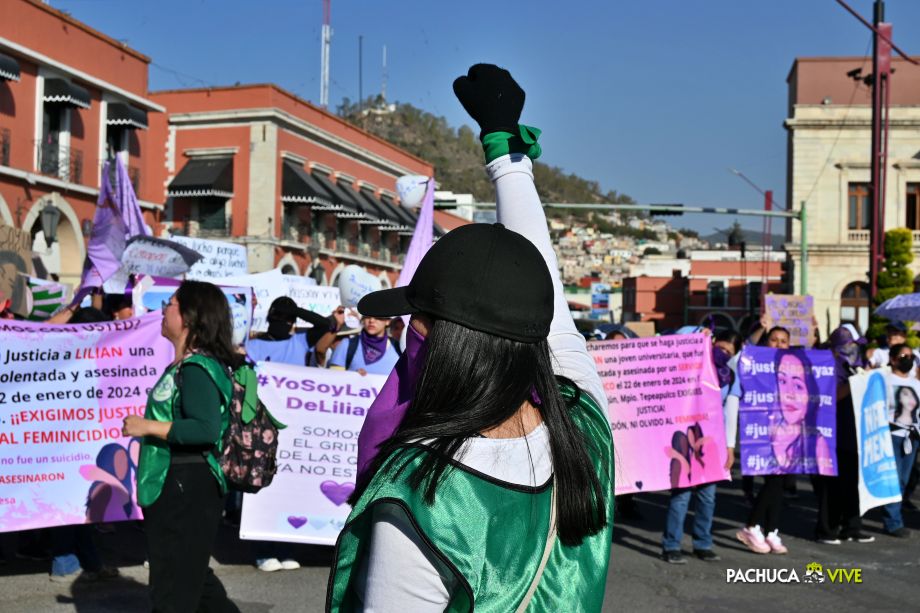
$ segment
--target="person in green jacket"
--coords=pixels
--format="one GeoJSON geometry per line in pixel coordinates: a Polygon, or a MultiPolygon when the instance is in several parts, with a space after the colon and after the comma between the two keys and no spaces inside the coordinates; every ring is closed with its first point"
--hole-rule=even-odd
{"type": "Polygon", "coordinates": [[[425,339],[412,400],[403,407],[374,407],[367,417],[359,441],[358,465],[368,467],[357,479],[353,510],[338,539],[327,591],[326,610],[431,613],[443,611],[601,611],[611,544],[614,462],[605,390],[567,307],[543,211],[534,184],[531,160],[539,154],[538,130],[518,124],[525,94],[507,71],[491,65],[476,65],[453,85],[463,106],[480,125],[488,172],[495,187],[499,224],[472,224],[450,231],[429,249],[407,286],[368,294],[357,305],[363,316],[388,317],[411,314],[410,326],[425,339]],[[383,442],[363,448],[360,442],[373,439],[383,442]]]}
{"type": "Polygon", "coordinates": [[[184,281],[163,308],[162,334],[175,345],[175,358],[150,392],[144,417],[130,416],[124,420],[123,435],[143,437],[137,476],[137,501],[144,511],[149,560],[149,582],[154,611],[182,613],[196,611],[235,612],[240,611],[229,599],[223,586],[208,565],[221,517],[226,486],[224,476],[215,458],[229,421],[228,410],[232,392],[230,369],[238,367],[244,358],[233,349],[231,314],[224,293],[212,283],[184,281]]]}

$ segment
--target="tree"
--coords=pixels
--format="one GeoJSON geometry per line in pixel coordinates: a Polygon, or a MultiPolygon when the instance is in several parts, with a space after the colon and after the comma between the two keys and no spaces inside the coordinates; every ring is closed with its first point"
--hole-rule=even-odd
{"type": "Polygon", "coordinates": [[[643,252],[644,257],[645,256],[656,255],[661,255],[661,252],[658,248],[654,247],[647,247],[643,252]]]}
{"type": "MultiPolygon", "coordinates": [[[[876,307],[895,296],[913,292],[913,275],[908,266],[914,259],[912,248],[912,232],[905,228],[896,228],[886,232],[884,240],[884,254],[885,258],[878,276],[878,282],[875,303],[876,307]]],[[[868,338],[876,338],[884,334],[888,320],[874,315],[868,333],[868,338]]],[[[913,347],[916,343],[916,334],[909,334],[909,340],[913,347]]]]}

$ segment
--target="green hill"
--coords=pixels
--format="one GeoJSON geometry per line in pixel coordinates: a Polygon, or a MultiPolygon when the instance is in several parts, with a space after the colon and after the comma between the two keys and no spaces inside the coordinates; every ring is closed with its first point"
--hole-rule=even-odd
{"type": "MultiPolygon", "coordinates": [[[[338,114],[348,121],[432,163],[441,189],[462,193],[472,193],[476,200],[488,202],[494,200],[494,191],[484,171],[482,150],[477,136],[471,128],[465,125],[455,129],[448,124],[445,118],[439,117],[408,104],[383,105],[382,100],[368,99],[361,110],[346,98],[337,110],[338,114]]],[[[571,203],[634,203],[630,196],[611,190],[603,194],[598,182],[586,179],[557,167],[537,162],[534,167],[536,184],[543,202],[571,203]]],[[[577,211],[575,215],[583,218],[590,215],[588,211],[577,211]]]]}

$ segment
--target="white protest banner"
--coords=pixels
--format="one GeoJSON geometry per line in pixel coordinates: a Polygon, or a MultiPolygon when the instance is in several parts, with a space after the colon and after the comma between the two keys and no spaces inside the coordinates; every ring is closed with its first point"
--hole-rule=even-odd
{"type": "Polygon", "coordinates": [[[359,266],[355,265],[348,265],[340,273],[338,280],[338,285],[341,291],[342,306],[351,307],[355,307],[362,297],[372,292],[380,290],[382,286],[380,279],[369,273],[359,266]]]}
{"type": "Polygon", "coordinates": [[[325,316],[331,314],[341,303],[340,288],[328,286],[318,286],[313,278],[291,275],[282,275],[287,286],[287,295],[292,298],[299,307],[325,316]]]}
{"type": "MultiPolygon", "coordinates": [[[[138,281],[132,292],[132,299],[135,315],[142,315],[150,311],[161,309],[163,304],[167,302],[181,283],[180,280],[147,276],[143,276],[138,281]]],[[[251,287],[245,286],[218,286],[227,298],[231,311],[233,330],[233,344],[238,345],[245,344],[249,337],[249,333],[252,323],[253,301],[253,292],[251,287]]]]}
{"type": "Polygon", "coordinates": [[[161,314],[157,312],[140,318],[102,323],[57,325],[0,320],[0,479],[0,532],[91,522],[137,520],[141,515],[136,503],[135,474],[139,452],[139,440],[121,437],[122,422],[127,415],[143,415],[148,393],[173,358],[173,345],[161,335],[161,314]]]}
{"type": "Polygon", "coordinates": [[[238,286],[251,287],[255,296],[251,332],[267,332],[267,314],[270,306],[275,298],[288,295],[288,286],[284,279],[280,269],[273,269],[265,272],[209,280],[213,283],[224,286],[238,286]]]}
{"type": "Polygon", "coordinates": [[[325,370],[264,361],[258,365],[259,397],[275,417],[288,426],[279,433],[279,469],[271,485],[258,493],[245,495],[240,526],[240,539],[280,541],[333,545],[350,511],[346,501],[354,489],[357,457],[357,440],[367,411],[386,379],[383,375],[362,376],[354,372],[325,370]]]}
{"type": "Polygon", "coordinates": [[[121,258],[122,266],[122,275],[135,274],[143,274],[162,277],[179,277],[187,272],[190,266],[202,258],[199,254],[181,244],[165,239],[148,236],[135,236],[128,241],[121,258]]]}
{"type": "Polygon", "coordinates": [[[849,378],[856,428],[856,439],[859,461],[859,478],[858,485],[860,508],[860,515],[873,508],[902,500],[902,496],[889,425],[887,407],[887,398],[888,390],[883,372],[876,371],[855,375],[849,378]]]}
{"type": "Polygon", "coordinates": [[[174,235],[170,239],[199,253],[203,258],[193,265],[186,274],[186,279],[209,280],[239,275],[246,275],[248,271],[248,258],[246,246],[227,242],[174,235]]]}

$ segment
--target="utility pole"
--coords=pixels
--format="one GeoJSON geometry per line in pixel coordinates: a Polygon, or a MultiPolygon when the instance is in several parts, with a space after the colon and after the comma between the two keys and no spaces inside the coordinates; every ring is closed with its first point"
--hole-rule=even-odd
{"type": "Polygon", "coordinates": [[[878,278],[882,263],[884,251],[885,209],[885,188],[887,171],[889,79],[891,68],[891,41],[892,25],[884,22],[884,0],[875,0],[873,8],[873,71],[871,84],[872,92],[871,174],[872,230],[870,237],[870,304],[874,303],[878,290],[878,278]]]}
{"type": "Polygon", "coordinates": [[[320,105],[323,109],[328,108],[329,98],[329,73],[331,38],[331,0],[323,0],[323,24],[321,34],[321,77],[320,105]]]}
{"type": "Polygon", "coordinates": [[[383,49],[382,75],[381,94],[381,98],[384,104],[386,103],[387,89],[387,80],[388,76],[387,69],[387,48],[384,44],[383,49]]]}
{"type": "Polygon", "coordinates": [[[358,40],[358,99],[359,115],[363,110],[363,35],[359,35],[358,40]]]}

